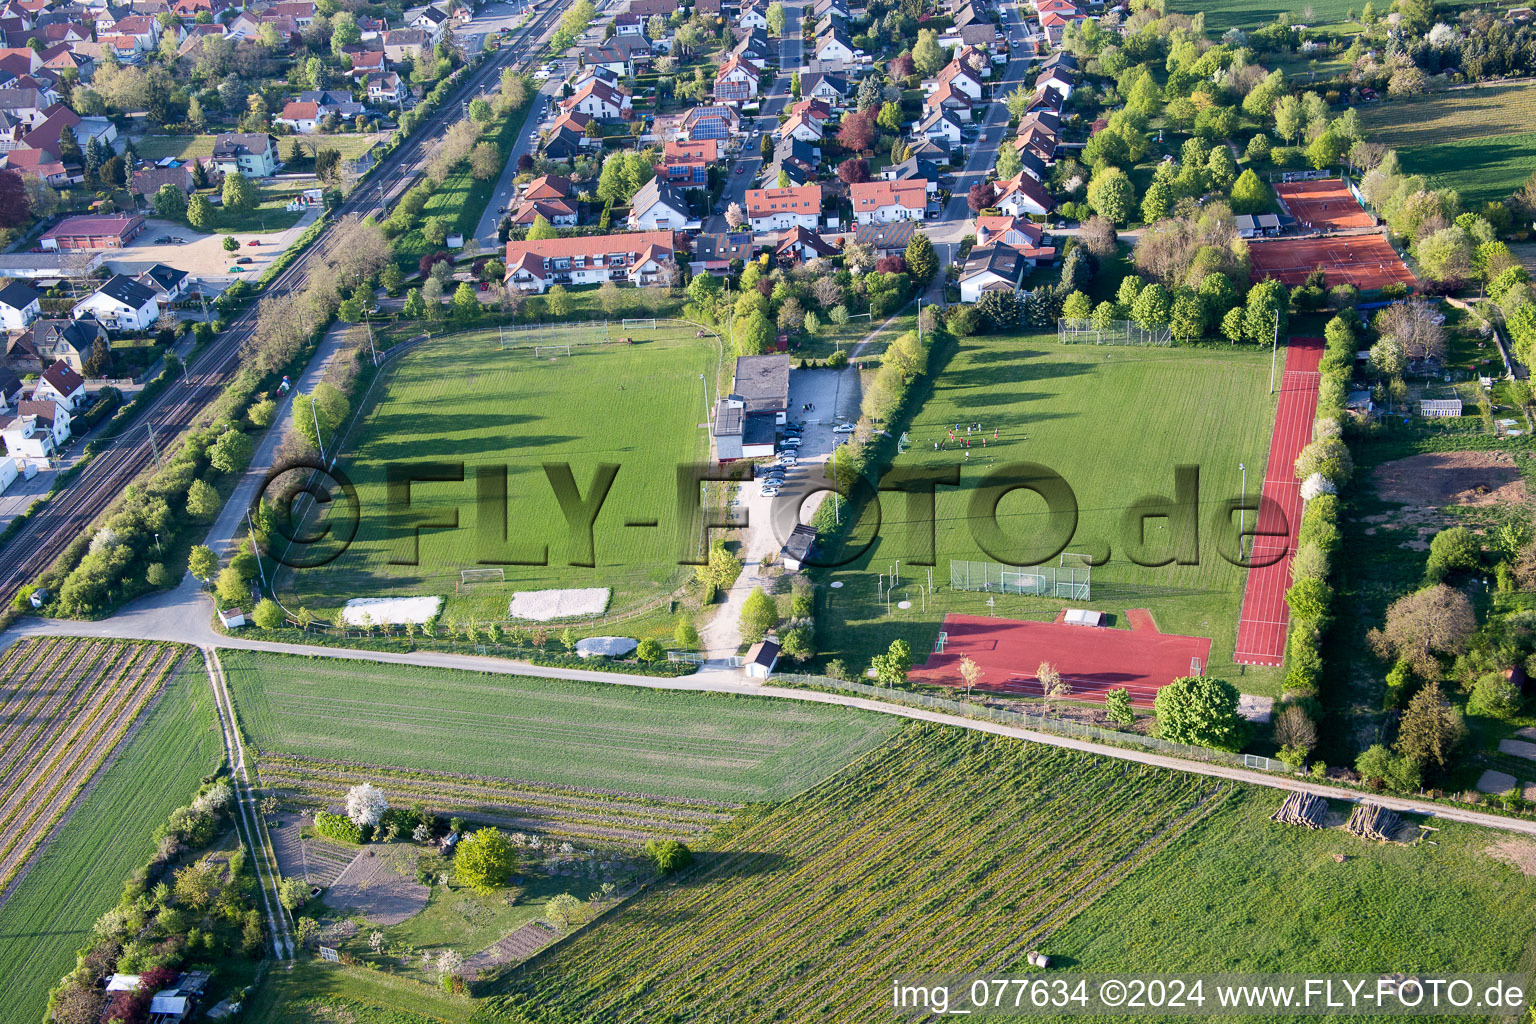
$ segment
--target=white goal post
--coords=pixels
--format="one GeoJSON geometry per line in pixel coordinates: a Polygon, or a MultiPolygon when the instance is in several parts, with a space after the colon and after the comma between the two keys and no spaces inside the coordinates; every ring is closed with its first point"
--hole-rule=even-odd
{"type": "Polygon", "coordinates": [[[460,570],[460,579],[456,590],[460,592],[475,584],[497,582],[505,586],[505,568],[477,568],[460,570]]]}
{"type": "Polygon", "coordinates": [[[638,318],[634,319],[626,318],[621,321],[623,329],[630,330],[655,330],[658,322],[653,318],[638,318]]]}
{"type": "Polygon", "coordinates": [[[560,355],[571,356],[571,346],[568,344],[535,346],[534,351],[535,358],[553,358],[560,355]]]}

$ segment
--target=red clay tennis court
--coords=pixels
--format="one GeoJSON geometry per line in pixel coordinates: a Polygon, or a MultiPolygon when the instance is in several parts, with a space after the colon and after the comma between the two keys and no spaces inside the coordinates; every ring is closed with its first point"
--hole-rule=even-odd
{"type": "Polygon", "coordinates": [[[1275,191],[1297,222],[1316,228],[1328,230],[1375,227],[1375,218],[1363,209],[1341,179],[1323,179],[1274,184],[1275,191]]]}
{"type": "Polygon", "coordinates": [[[1411,272],[1387,240],[1380,233],[1341,236],[1290,238],[1249,242],[1251,278],[1256,281],[1272,277],[1289,286],[1301,284],[1314,269],[1322,268],[1328,285],[1351,284],[1363,290],[1379,289],[1390,283],[1399,282],[1411,286],[1416,283],[1411,272]]]}
{"type": "Polygon", "coordinates": [[[1233,659],[1240,664],[1278,666],[1283,663],[1289,610],[1284,599],[1303,506],[1300,487],[1293,470],[1296,458],[1311,439],[1321,377],[1317,370],[1324,347],[1322,338],[1292,338],[1289,343],[1269,455],[1262,487],[1263,499],[1256,527],[1261,535],[1253,537],[1249,560],[1261,566],[1248,570],[1233,659]],[[1274,558],[1273,564],[1261,565],[1274,558]]]}
{"type": "Polygon", "coordinates": [[[1208,661],[1210,639],[1160,633],[1147,610],[1135,608],[1126,613],[1131,630],[1066,624],[1059,615],[1056,622],[1021,621],[970,615],[946,615],[942,627],[946,640],[943,654],[935,653],[910,673],[909,679],[931,685],[963,686],[958,667],[962,656],[970,656],[985,672],[976,689],[993,693],[1041,696],[1041,688],[1034,673],[1042,662],[1051,662],[1072,687],[1071,699],[1102,700],[1105,690],[1124,686],[1135,705],[1151,707],[1157,689],[1176,678],[1190,675],[1197,658],[1201,672],[1208,661]]]}

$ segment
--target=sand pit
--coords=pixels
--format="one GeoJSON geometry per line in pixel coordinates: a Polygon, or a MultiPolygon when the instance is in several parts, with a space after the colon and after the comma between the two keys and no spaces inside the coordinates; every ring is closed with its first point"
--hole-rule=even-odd
{"type": "Polygon", "coordinates": [[[443,604],[442,597],[404,597],[400,598],[359,598],[349,600],[342,611],[342,622],[348,625],[362,625],[366,614],[368,623],[375,625],[397,625],[409,622],[422,623],[438,614],[443,604]]]}
{"type": "Polygon", "coordinates": [[[622,657],[634,651],[638,646],[638,642],[632,638],[606,636],[584,638],[576,644],[575,652],[580,658],[601,657],[622,657]]]}
{"type": "Polygon", "coordinates": [[[547,621],[557,619],[601,614],[607,607],[611,592],[609,588],[578,588],[574,589],[556,589],[515,593],[510,603],[509,612],[511,618],[538,621],[547,621]]]}

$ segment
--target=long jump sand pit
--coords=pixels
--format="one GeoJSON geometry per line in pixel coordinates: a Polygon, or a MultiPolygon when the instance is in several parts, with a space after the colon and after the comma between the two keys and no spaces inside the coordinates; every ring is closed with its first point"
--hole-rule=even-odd
{"type": "Polygon", "coordinates": [[[1363,290],[1376,290],[1396,281],[1413,287],[1417,281],[1397,252],[1383,236],[1377,233],[1341,236],[1274,239],[1249,242],[1252,280],[1275,279],[1289,286],[1300,284],[1316,269],[1323,270],[1328,287],[1349,283],[1363,290]]]}
{"type": "Polygon", "coordinates": [[[346,601],[341,618],[345,625],[362,625],[366,622],[373,625],[400,625],[409,622],[422,623],[435,616],[440,612],[443,602],[442,597],[401,597],[397,598],[357,598],[346,601]]]}
{"type": "Polygon", "coordinates": [[[610,588],[571,588],[516,592],[509,605],[510,618],[537,621],[547,621],[565,618],[599,615],[605,611],[611,596],[610,588]]]}

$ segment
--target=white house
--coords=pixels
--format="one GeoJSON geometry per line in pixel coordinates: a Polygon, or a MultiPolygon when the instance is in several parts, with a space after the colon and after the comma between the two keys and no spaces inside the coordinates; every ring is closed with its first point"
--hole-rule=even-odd
{"type": "Polygon", "coordinates": [[[110,330],[123,331],[138,331],[150,329],[160,314],[160,304],[154,291],[130,277],[119,274],[106,281],[95,293],[73,306],[72,316],[77,319],[88,317],[94,318],[110,330]]]}
{"type": "Polygon", "coordinates": [[[814,231],[818,227],[822,204],[820,185],[811,184],[797,187],[748,190],[746,194],[747,216],[754,232],[787,230],[799,226],[814,231]]]}
{"type": "Polygon", "coordinates": [[[170,305],[181,300],[188,292],[193,281],[187,272],[162,264],[157,263],[140,273],[136,279],[141,284],[155,292],[157,298],[162,305],[170,305]]]}
{"type": "Polygon", "coordinates": [[[86,395],[83,377],[62,360],[55,363],[41,374],[33,395],[34,399],[54,401],[64,407],[66,411],[73,412],[78,410],[86,395]]]}
{"type": "Polygon", "coordinates": [[[542,294],[555,284],[570,285],[597,284],[609,281],[627,282],[639,286],[667,285],[671,283],[674,260],[674,233],[670,230],[597,236],[586,236],[528,241],[509,241],[506,246],[506,284],[521,291],[542,294]]]}
{"type": "Polygon", "coordinates": [[[976,303],[987,291],[1000,290],[1016,292],[1030,267],[1015,248],[1001,244],[992,244],[982,248],[974,249],[969,256],[960,275],[961,302],[976,303]]]}
{"type": "Polygon", "coordinates": [[[850,62],[854,60],[855,52],[851,42],[843,31],[835,29],[817,39],[815,45],[815,55],[818,60],[850,62]]]}
{"type": "Polygon", "coordinates": [[[0,437],[3,441],[8,455],[45,468],[53,454],[67,443],[70,435],[70,412],[52,400],[19,402],[17,414],[0,423],[0,437]]]}
{"type": "Polygon", "coordinates": [[[953,111],[939,108],[933,110],[916,124],[915,136],[943,144],[948,150],[960,144],[963,136],[961,122],[953,111]]]}
{"type": "Polygon", "coordinates": [[[1054,206],[1054,202],[1041,184],[1029,175],[1021,172],[1016,178],[998,182],[998,195],[993,205],[1003,213],[1015,217],[1047,214],[1054,206]]]}
{"type": "Polygon", "coordinates": [[[435,6],[427,6],[409,22],[409,27],[420,30],[426,33],[434,46],[442,41],[448,29],[450,17],[446,12],[435,6]]]}
{"type": "Polygon", "coordinates": [[[902,220],[922,220],[927,208],[927,181],[923,179],[910,179],[903,181],[873,181],[854,184],[849,188],[855,221],[859,224],[886,223],[902,220]]]}
{"type": "Polygon", "coordinates": [[[957,59],[952,61],[942,69],[933,81],[924,86],[930,93],[945,85],[949,85],[955,90],[962,93],[974,101],[982,99],[982,83],[979,77],[968,67],[957,59]]]}
{"type": "Polygon", "coordinates": [[[1058,105],[1069,99],[1074,89],[1074,75],[1068,70],[1061,68],[1055,68],[1040,75],[1035,82],[1035,89],[1037,97],[1043,97],[1046,92],[1050,91],[1056,93],[1058,105]]]}
{"type": "Polygon", "coordinates": [[[238,172],[249,178],[263,178],[275,174],[280,164],[278,157],[278,143],[274,136],[264,133],[227,133],[216,136],[211,161],[220,174],[238,172]]]}
{"type": "Polygon", "coordinates": [[[740,12],[736,20],[737,24],[746,28],[767,30],[769,26],[766,17],[766,5],[758,0],[749,0],[741,6],[740,12]]]}
{"type": "Polygon", "coordinates": [[[567,111],[580,113],[600,121],[620,120],[632,102],[632,98],[595,77],[584,82],[571,97],[562,102],[562,108],[567,111]]]}
{"type": "Polygon", "coordinates": [[[40,295],[26,284],[19,281],[13,281],[0,290],[0,326],[7,330],[23,330],[40,315],[40,295]]]}
{"type": "Polygon", "coordinates": [[[630,229],[635,231],[680,230],[697,227],[697,222],[689,217],[689,205],[681,189],[663,183],[658,179],[654,178],[643,186],[633,197],[628,222],[630,229]]]}
{"type": "Polygon", "coordinates": [[[771,640],[762,640],[750,648],[746,656],[743,668],[746,675],[751,678],[767,679],[775,669],[780,651],[780,644],[771,640]]]}

